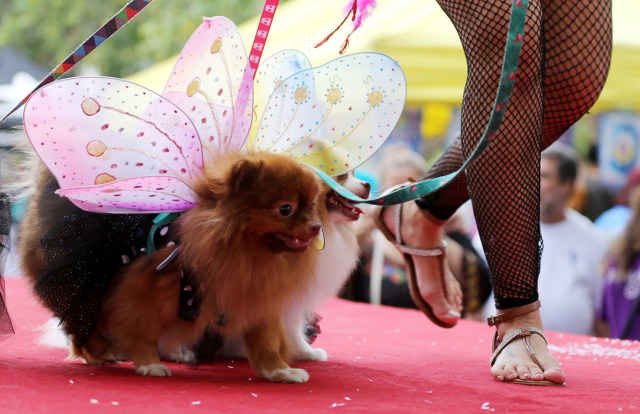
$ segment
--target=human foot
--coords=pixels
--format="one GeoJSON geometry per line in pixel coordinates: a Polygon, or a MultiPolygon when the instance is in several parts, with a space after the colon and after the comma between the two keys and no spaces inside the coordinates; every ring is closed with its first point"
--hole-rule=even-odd
{"type": "Polygon", "coordinates": [[[434,218],[427,212],[420,209],[414,202],[382,208],[376,217],[377,225],[385,235],[404,255],[408,270],[410,283],[415,276],[415,282],[412,291],[412,296],[418,307],[435,323],[443,327],[451,327],[455,325],[461,316],[462,304],[462,291],[459,283],[452,273],[444,257],[443,222],[434,218]]]}
{"type": "MultiPolygon", "coordinates": [[[[531,385],[563,385],[566,381],[566,377],[555,357],[549,351],[546,339],[542,333],[542,323],[539,310],[538,302],[527,306],[536,307],[533,311],[506,319],[497,323],[497,338],[500,344],[493,355],[491,373],[496,381],[515,382],[531,385]]],[[[510,311],[505,309],[505,313],[510,311]]]]}

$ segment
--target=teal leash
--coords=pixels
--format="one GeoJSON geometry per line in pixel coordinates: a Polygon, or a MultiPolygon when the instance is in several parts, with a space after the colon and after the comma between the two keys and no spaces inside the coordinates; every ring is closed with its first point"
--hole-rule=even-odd
{"type": "Polygon", "coordinates": [[[508,102],[514,86],[524,34],[524,28],[528,6],[528,0],[513,0],[500,81],[489,122],[481,138],[473,152],[458,170],[446,175],[414,183],[378,197],[363,199],[355,195],[332,179],[329,175],[315,168],[315,171],[330,187],[340,195],[355,202],[389,206],[402,203],[426,196],[447,185],[477,159],[495,136],[504,116],[508,102]]]}
{"type": "Polygon", "coordinates": [[[154,242],[156,232],[157,230],[170,225],[181,213],[161,213],[156,216],[153,221],[153,225],[149,231],[147,238],[147,253],[150,254],[156,251],[155,240],[154,242]]]}

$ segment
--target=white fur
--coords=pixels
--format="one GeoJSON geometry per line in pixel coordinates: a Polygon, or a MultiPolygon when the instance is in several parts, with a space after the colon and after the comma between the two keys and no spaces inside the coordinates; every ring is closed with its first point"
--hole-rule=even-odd
{"type": "Polygon", "coordinates": [[[194,352],[189,348],[185,346],[181,345],[173,347],[168,348],[161,343],[159,345],[159,352],[161,359],[172,362],[183,363],[192,363],[196,362],[196,357],[194,352]]]}
{"type": "Polygon", "coordinates": [[[59,318],[53,317],[37,329],[40,331],[40,336],[38,340],[39,344],[55,348],[61,348],[68,349],[70,343],[68,337],[61,327],[59,318]]]}
{"type": "Polygon", "coordinates": [[[141,375],[148,376],[159,376],[157,377],[172,376],[171,372],[167,366],[163,364],[159,363],[150,364],[138,367],[135,368],[135,372],[141,375]]]}
{"type": "Polygon", "coordinates": [[[298,383],[303,383],[309,381],[309,376],[307,372],[302,369],[289,368],[285,369],[281,369],[270,372],[263,372],[264,377],[270,381],[275,382],[298,383]]]}
{"type": "MultiPolygon", "coordinates": [[[[292,347],[292,357],[297,360],[326,361],[327,353],[322,349],[313,347],[307,342],[304,332],[307,317],[313,320],[314,312],[326,299],[337,295],[355,268],[359,258],[360,251],[354,229],[354,223],[337,212],[331,212],[329,222],[322,223],[325,236],[325,247],[320,256],[319,262],[313,282],[309,285],[306,293],[303,297],[299,297],[285,308],[283,318],[286,331],[292,347]]],[[[355,177],[350,173],[347,180],[343,185],[348,189],[358,195],[362,194],[363,182],[355,177]]],[[[366,192],[363,196],[368,196],[368,187],[366,192]]]]}

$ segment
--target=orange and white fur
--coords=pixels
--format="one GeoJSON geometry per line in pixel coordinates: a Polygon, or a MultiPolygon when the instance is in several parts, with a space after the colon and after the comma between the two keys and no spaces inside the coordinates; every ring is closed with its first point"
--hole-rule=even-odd
{"type": "MultiPolygon", "coordinates": [[[[354,270],[358,262],[360,250],[354,226],[362,211],[347,200],[339,196],[334,191],[329,191],[325,198],[325,205],[320,207],[325,240],[325,247],[322,251],[313,277],[302,296],[295,297],[285,306],[284,319],[288,337],[292,345],[292,357],[297,360],[306,360],[323,361],[327,359],[327,354],[322,348],[313,348],[307,341],[304,331],[307,319],[313,320],[315,310],[322,305],[327,298],[335,297],[339,292],[354,270]]],[[[337,181],[350,191],[361,198],[368,198],[370,193],[370,184],[357,178],[351,172],[335,178],[337,181]]]]}
{"type": "MultiPolygon", "coordinates": [[[[357,265],[360,251],[354,226],[362,211],[347,200],[339,196],[324,183],[319,206],[325,241],[324,249],[320,253],[319,260],[303,291],[292,297],[284,307],[283,319],[288,339],[291,345],[291,358],[300,361],[327,361],[327,354],[322,348],[314,348],[308,343],[305,331],[307,320],[313,320],[315,310],[323,304],[325,300],[337,295],[357,265]]],[[[353,172],[333,178],[350,191],[361,198],[368,198],[370,193],[370,184],[355,177],[353,172]]],[[[225,344],[220,354],[226,356],[247,356],[238,338],[225,338],[225,344]]]]}
{"type": "MultiPolygon", "coordinates": [[[[207,329],[213,329],[225,338],[240,338],[248,360],[255,371],[270,381],[285,382],[306,382],[309,377],[305,370],[290,367],[289,362],[299,356],[299,344],[292,344],[283,324],[283,308],[292,306],[293,298],[308,296],[316,275],[320,251],[311,245],[320,230],[319,195],[322,189],[319,178],[308,168],[286,156],[261,153],[224,155],[192,185],[199,197],[198,204],[180,216],[174,226],[177,230],[180,249],[174,259],[161,269],[156,269],[177,247],[169,246],[135,260],[121,269],[103,299],[100,320],[88,342],[80,347],[72,345],[72,355],[93,364],[132,360],[136,372],[143,375],[164,376],[171,375],[169,368],[161,363],[159,354],[174,355],[176,351],[193,346],[207,329]],[[200,302],[199,317],[192,322],[178,318],[180,282],[181,273],[187,271],[198,288],[200,302]]],[[[25,240],[22,245],[35,247],[39,240],[25,240]]],[[[38,275],[26,275],[34,280],[38,275]]]]}

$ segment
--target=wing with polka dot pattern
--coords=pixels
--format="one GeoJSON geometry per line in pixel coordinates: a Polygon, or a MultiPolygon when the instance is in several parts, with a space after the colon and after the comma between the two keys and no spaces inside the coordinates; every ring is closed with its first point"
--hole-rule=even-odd
{"type": "Polygon", "coordinates": [[[201,138],[206,164],[211,160],[211,155],[226,151],[240,150],[246,140],[252,120],[253,79],[244,45],[237,27],[227,18],[218,16],[211,18],[205,18],[203,22],[190,38],[183,49],[164,89],[163,95],[187,113],[193,121],[201,138]]]}
{"type": "MultiPolygon", "coordinates": [[[[264,60],[257,70],[254,85],[254,113],[261,114],[264,112],[267,102],[272,95],[275,89],[287,78],[299,72],[312,68],[310,61],[305,54],[299,51],[290,49],[280,51],[264,60]]],[[[256,136],[255,132],[258,126],[255,122],[252,126],[252,132],[249,136],[244,149],[252,150],[257,148],[255,141],[256,136]]],[[[285,107],[276,101],[279,99],[285,99],[284,95],[275,95],[269,105],[281,108],[285,107]]]]}
{"type": "Polygon", "coordinates": [[[392,132],[402,112],[406,96],[406,83],[404,75],[397,62],[384,55],[373,53],[359,53],[341,57],[319,67],[303,70],[279,82],[264,109],[256,135],[252,143],[254,148],[277,153],[290,154],[298,160],[321,170],[331,176],[342,174],[355,168],[375,153],[392,132]]]}
{"type": "Polygon", "coordinates": [[[24,127],[35,150],[56,178],[61,189],[59,193],[67,197],[86,210],[100,212],[128,212],[132,210],[146,212],[183,210],[194,203],[196,198],[187,183],[202,172],[202,149],[196,128],[190,118],[169,100],[139,85],[121,79],[102,77],[81,77],[57,81],[38,90],[26,103],[24,115],[24,127]]]}
{"type": "Polygon", "coordinates": [[[237,28],[231,21],[223,17],[206,18],[190,38],[180,55],[161,96],[139,85],[120,79],[100,77],[67,79],[50,84],[35,93],[25,107],[25,129],[36,151],[55,176],[60,187],[59,194],[68,198],[78,206],[89,211],[114,213],[183,211],[194,205],[197,199],[187,183],[202,172],[205,163],[211,163],[214,153],[239,150],[246,139],[251,124],[252,96],[252,79],[244,46],[237,28]]]}

